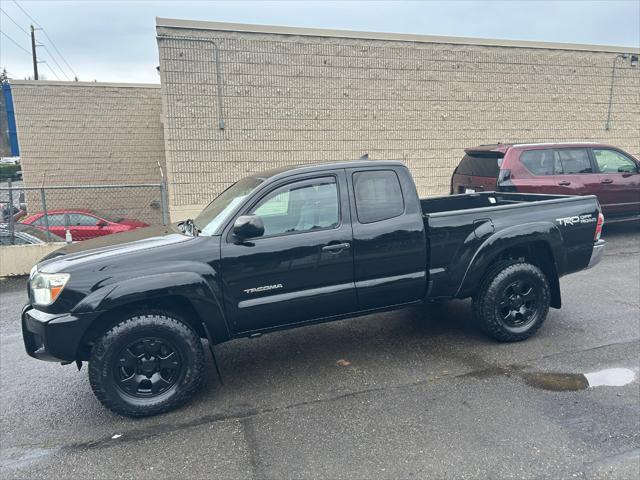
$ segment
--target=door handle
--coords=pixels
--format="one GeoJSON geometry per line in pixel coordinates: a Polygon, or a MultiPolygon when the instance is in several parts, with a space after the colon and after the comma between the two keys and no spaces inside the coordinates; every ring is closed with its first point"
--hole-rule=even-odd
{"type": "Polygon", "coordinates": [[[330,244],[323,247],[322,246],[322,251],[325,251],[334,253],[338,253],[343,250],[349,248],[350,248],[350,243],[346,242],[344,243],[330,244]]]}
{"type": "Polygon", "coordinates": [[[609,184],[613,183],[613,179],[607,178],[603,179],[602,179],[600,183],[605,184],[609,184]]]}
{"type": "Polygon", "coordinates": [[[563,186],[567,186],[571,184],[571,183],[572,182],[564,180],[566,181],[562,181],[558,182],[558,185],[563,186]]]}

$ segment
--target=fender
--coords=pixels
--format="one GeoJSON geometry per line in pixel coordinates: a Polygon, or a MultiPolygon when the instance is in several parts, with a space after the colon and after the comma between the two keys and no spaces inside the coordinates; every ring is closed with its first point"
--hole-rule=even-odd
{"type": "MultiPolygon", "coordinates": [[[[556,225],[550,222],[534,222],[514,226],[501,230],[487,238],[476,251],[468,265],[458,287],[455,297],[460,298],[466,298],[474,293],[487,270],[497,257],[507,250],[516,247],[536,242],[544,243],[549,246],[552,256],[553,265],[557,274],[555,280],[550,278],[552,290],[556,288],[554,284],[558,282],[557,278],[566,270],[567,260],[561,232],[556,225]]],[[[558,296],[558,307],[560,301],[558,296]]]]}
{"type": "Polygon", "coordinates": [[[167,272],[131,278],[105,286],[93,292],[82,300],[74,309],[72,313],[104,312],[116,308],[140,302],[151,302],[171,296],[183,298],[192,306],[199,318],[198,320],[206,325],[214,343],[220,343],[231,338],[221,302],[221,295],[216,272],[210,268],[208,274],[185,271],[167,272]]]}

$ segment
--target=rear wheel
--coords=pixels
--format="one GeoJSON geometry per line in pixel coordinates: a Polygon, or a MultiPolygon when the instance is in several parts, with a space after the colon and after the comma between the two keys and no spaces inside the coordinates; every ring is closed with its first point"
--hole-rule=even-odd
{"type": "Polygon", "coordinates": [[[89,363],[89,380],[95,395],[106,407],[119,414],[135,417],[152,415],[168,411],[187,401],[202,383],[204,367],[204,355],[201,340],[192,328],[170,314],[154,313],[153,314],[132,316],[108,330],[94,345],[89,363]]]}
{"type": "Polygon", "coordinates": [[[499,341],[507,342],[520,341],[530,337],[542,326],[548,313],[550,301],[550,290],[547,278],[538,267],[524,262],[504,262],[491,269],[473,300],[473,306],[474,314],[482,329],[490,336],[499,341]]]}

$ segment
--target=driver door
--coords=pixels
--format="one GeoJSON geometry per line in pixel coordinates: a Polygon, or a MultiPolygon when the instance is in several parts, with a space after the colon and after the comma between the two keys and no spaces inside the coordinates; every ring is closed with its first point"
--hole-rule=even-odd
{"type": "Polygon", "coordinates": [[[221,264],[226,312],[235,333],[256,331],[349,313],[358,309],[354,282],[351,222],[347,189],[344,171],[339,170],[309,177],[286,179],[266,190],[262,196],[241,214],[258,214],[262,219],[266,228],[263,236],[238,242],[232,234],[224,235],[221,246],[221,264]]]}

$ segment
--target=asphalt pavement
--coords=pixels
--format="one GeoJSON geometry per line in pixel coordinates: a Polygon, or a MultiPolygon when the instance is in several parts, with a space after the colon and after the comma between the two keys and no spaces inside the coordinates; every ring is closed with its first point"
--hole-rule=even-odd
{"type": "Polygon", "coordinates": [[[24,353],[18,317],[25,296],[25,279],[0,281],[0,477],[5,478],[136,478],[248,478],[474,478],[625,479],[640,477],[640,230],[637,224],[608,227],[604,233],[609,247],[600,266],[561,279],[563,309],[551,310],[547,321],[536,336],[522,343],[500,344],[483,337],[471,320],[470,301],[436,304],[234,341],[215,347],[224,382],[220,385],[212,365],[203,390],[187,406],[168,414],[140,420],[123,418],[104,409],[91,392],[85,369],[33,360],[24,353]],[[634,380],[625,385],[587,387],[582,375],[615,368],[633,372],[634,380]]]}

